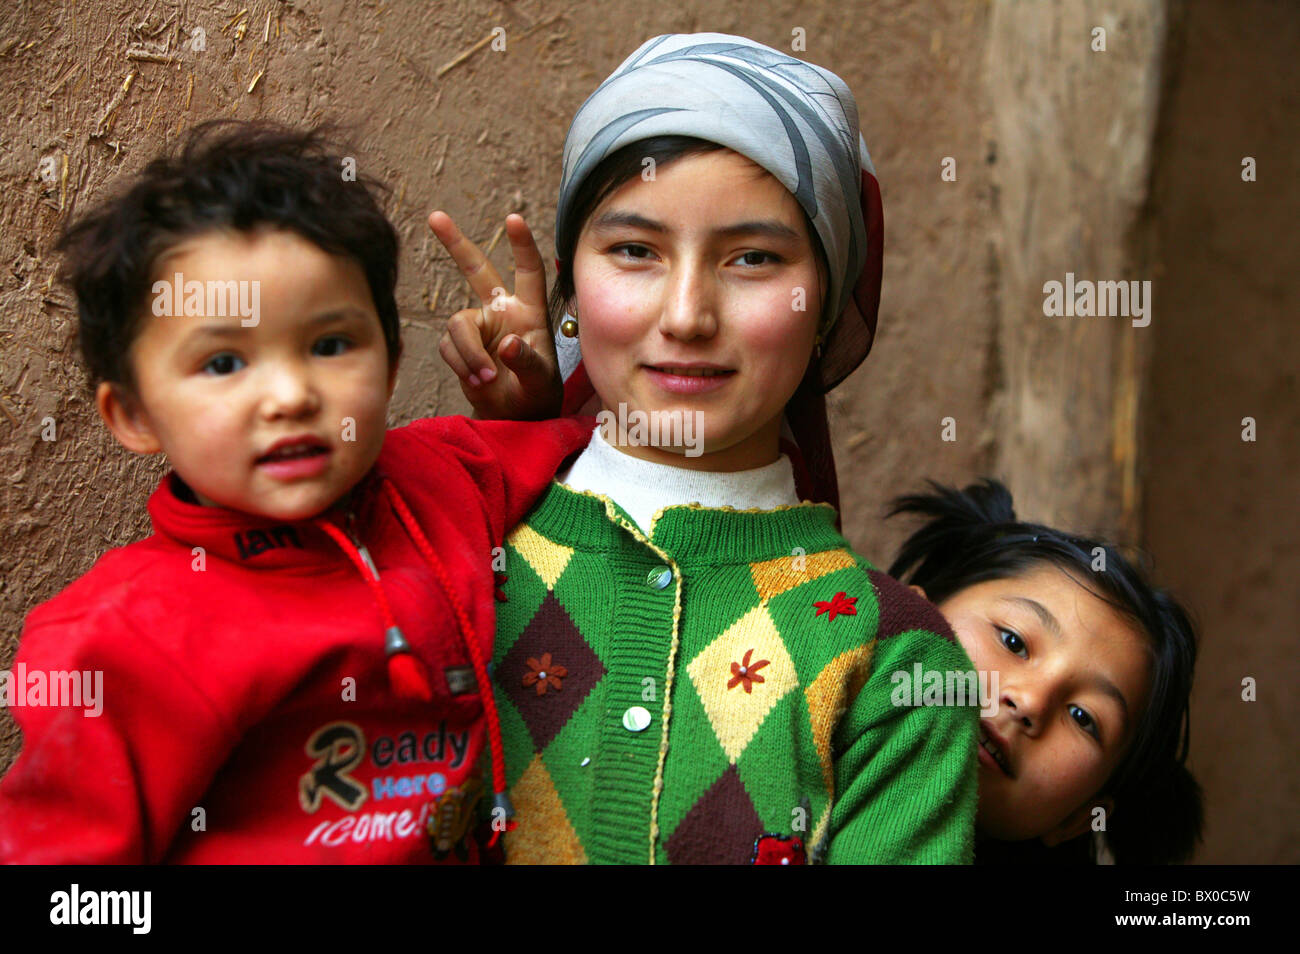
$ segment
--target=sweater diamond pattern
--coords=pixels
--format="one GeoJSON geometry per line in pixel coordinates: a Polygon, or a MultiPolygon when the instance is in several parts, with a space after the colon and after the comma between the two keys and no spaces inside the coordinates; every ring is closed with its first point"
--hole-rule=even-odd
{"type": "Polygon", "coordinates": [[[790,589],[838,570],[857,566],[851,551],[843,549],[834,549],[817,553],[785,556],[770,560],[751,563],[750,568],[754,583],[761,599],[765,601],[790,589]]]}
{"type": "Polygon", "coordinates": [[[715,639],[688,664],[687,671],[717,737],[732,764],[736,762],[768,714],[779,701],[798,686],[794,665],[766,607],[761,605],[751,610],[715,639]],[[748,655],[749,666],[743,665],[748,655]]]}
{"type": "Polygon", "coordinates": [[[498,603],[494,677],[505,745],[505,766],[519,825],[505,837],[507,861],[550,863],[750,863],[759,837],[800,838],[811,861],[938,862],[969,860],[976,798],[976,710],[893,706],[891,674],[920,664],[933,669],[966,669],[971,665],[932,606],[855,555],[834,528],[831,509],[812,504],[766,512],[669,506],[644,535],[608,499],[555,484],[506,542],[507,602],[498,603]],[[855,613],[816,614],[816,605],[841,595],[855,603],[855,613]],[[562,667],[561,688],[534,676],[543,665],[562,667]]]}
{"type": "Polygon", "coordinates": [[[750,862],[755,842],[764,832],[763,824],[734,766],[728,768],[697,802],[666,843],[668,858],[672,864],[745,864],[750,862]]]}
{"type": "Polygon", "coordinates": [[[548,589],[552,589],[567,566],[574,552],[572,548],[559,545],[543,537],[530,528],[526,523],[518,527],[507,539],[508,543],[523,557],[546,585],[548,589]]]}
{"type": "Polygon", "coordinates": [[[498,682],[525,722],[537,752],[544,751],[606,672],[605,666],[589,646],[568,614],[552,592],[548,590],[536,614],[507,654],[501,659],[497,671],[498,682]],[[559,690],[525,678],[536,673],[539,661],[549,655],[553,665],[562,666],[566,672],[559,690]]]}
{"type": "MultiPolygon", "coordinates": [[[[815,746],[821,763],[823,781],[829,790],[833,790],[833,767],[832,736],[834,729],[870,675],[872,647],[865,646],[845,651],[830,663],[805,691],[815,746]]],[[[826,819],[818,819],[818,836],[826,819]]]]}
{"type": "Polygon", "coordinates": [[[520,815],[517,843],[520,847],[512,853],[512,862],[526,864],[582,864],[586,862],[586,856],[578,836],[565,811],[552,779],[540,755],[535,755],[513,790],[515,798],[529,805],[529,810],[520,815]]]}

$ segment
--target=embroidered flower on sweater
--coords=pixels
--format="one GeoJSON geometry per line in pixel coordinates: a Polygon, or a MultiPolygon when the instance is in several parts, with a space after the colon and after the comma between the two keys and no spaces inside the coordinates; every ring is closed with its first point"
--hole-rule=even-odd
{"type": "Polygon", "coordinates": [[[564,666],[553,664],[551,653],[543,653],[540,660],[533,658],[529,658],[525,661],[531,670],[522,676],[523,686],[536,686],[537,695],[544,695],[549,687],[558,692],[562,690],[562,679],[568,675],[567,670],[564,666]]]}
{"type": "Polygon", "coordinates": [[[848,597],[844,591],[840,591],[829,601],[814,601],[817,608],[816,617],[828,612],[828,620],[833,621],[836,615],[856,615],[855,605],[857,597],[848,597]]]}
{"type": "Polygon", "coordinates": [[[731,669],[732,677],[728,683],[728,690],[742,684],[746,694],[752,694],[752,684],[765,682],[764,676],[758,675],[758,670],[769,665],[770,660],[761,660],[751,664],[751,660],[754,650],[750,649],[746,653],[741,663],[731,662],[731,669]]]}

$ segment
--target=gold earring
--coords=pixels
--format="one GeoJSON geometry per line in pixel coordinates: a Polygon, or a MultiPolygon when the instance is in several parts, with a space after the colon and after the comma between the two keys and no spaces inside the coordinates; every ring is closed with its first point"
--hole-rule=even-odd
{"type": "Polygon", "coordinates": [[[562,335],[568,338],[574,338],[578,336],[578,325],[576,312],[570,316],[568,316],[561,322],[560,329],[562,335]]]}

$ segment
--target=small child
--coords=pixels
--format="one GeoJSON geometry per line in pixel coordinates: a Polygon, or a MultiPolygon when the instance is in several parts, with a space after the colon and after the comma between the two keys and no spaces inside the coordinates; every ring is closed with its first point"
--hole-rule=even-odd
{"type": "Polygon", "coordinates": [[[1189,617],[1167,592],[1156,588],[1115,548],[1090,539],[1017,520],[1009,491],[997,481],[987,480],[959,491],[932,483],[933,493],[898,497],[890,514],[917,514],[929,518],[904,544],[889,572],[936,602],[974,663],[996,691],[997,712],[981,721],[976,863],[1089,863],[1098,840],[1119,864],[1165,864],[1186,861],[1200,837],[1202,808],[1200,788],[1185,766],[1196,639],[1189,617]]]}
{"type": "Polygon", "coordinates": [[[340,155],[318,134],[264,124],[210,123],[196,129],[182,153],[150,163],[128,190],[71,226],[62,243],[79,305],[81,344],[100,415],[119,442],[136,453],[165,453],[173,468],[148,501],[154,535],[103,556],[90,572],[29,615],[14,669],[40,681],[62,673],[102,673],[102,713],[32,698],[12,710],[25,736],[21,754],[0,785],[0,863],[222,862],[414,862],[479,860],[493,837],[475,822],[483,786],[476,763],[490,739],[496,815],[507,815],[500,731],[484,661],[491,655],[495,601],[492,551],[550,482],[557,467],[590,438],[590,420],[517,424],[440,417],[385,431],[401,346],[396,301],[398,237],[364,181],[345,179],[340,155]]]}

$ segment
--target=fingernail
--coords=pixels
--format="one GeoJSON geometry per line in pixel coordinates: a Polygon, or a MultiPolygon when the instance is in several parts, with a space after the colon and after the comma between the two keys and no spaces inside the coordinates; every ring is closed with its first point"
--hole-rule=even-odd
{"type": "Polygon", "coordinates": [[[479,374],[479,377],[485,382],[489,382],[495,378],[495,370],[490,368],[482,370],[479,374]]]}
{"type": "Polygon", "coordinates": [[[481,384],[479,378],[476,374],[471,374],[468,379],[471,385],[477,387],[481,384]]]}

